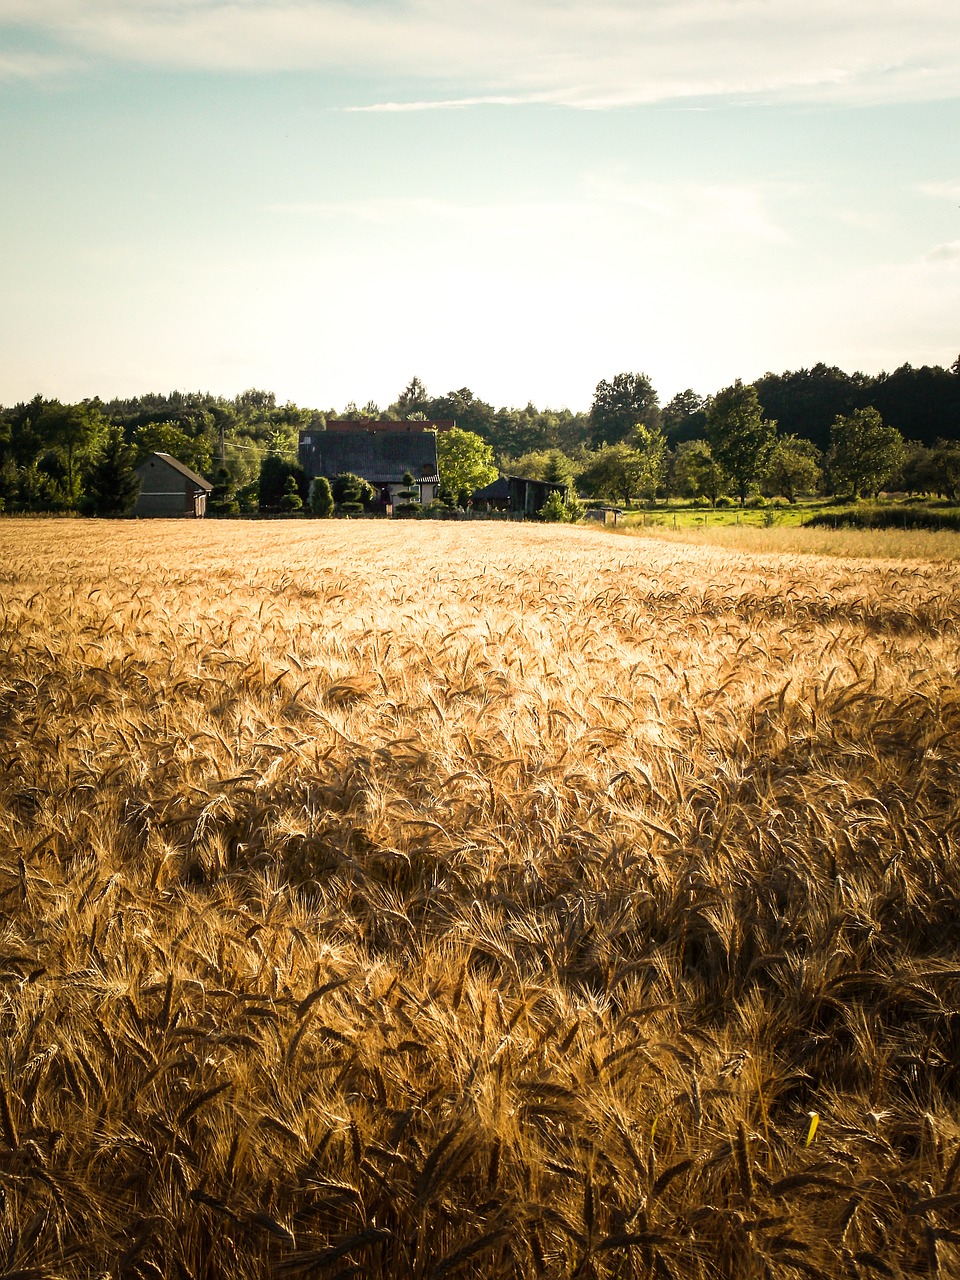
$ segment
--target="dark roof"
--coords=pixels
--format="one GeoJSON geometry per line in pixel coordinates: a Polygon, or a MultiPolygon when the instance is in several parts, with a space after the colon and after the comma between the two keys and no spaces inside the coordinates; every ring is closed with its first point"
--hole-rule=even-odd
{"type": "Polygon", "coordinates": [[[326,431],[351,432],[367,431],[372,432],[383,432],[400,431],[405,432],[448,431],[455,427],[455,419],[432,420],[412,419],[388,420],[364,419],[327,419],[326,431]]]}
{"type": "Polygon", "coordinates": [[[472,496],[473,501],[488,502],[509,500],[509,482],[507,476],[501,476],[482,488],[474,492],[472,496]]]}
{"type": "Polygon", "coordinates": [[[300,434],[299,461],[307,475],[312,477],[322,475],[332,479],[345,472],[356,474],[372,483],[401,483],[404,473],[410,472],[416,481],[438,482],[436,437],[433,432],[387,431],[360,431],[352,432],[336,430],[332,432],[304,432],[300,434]]]}
{"type": "Polygon", "coordinates": [[[205,492],[210,492],[213,487],[211,483],[169,454],[157,451],[151,454],[137,469],[139,471],[153,459],[159,459],[205,492]]]}

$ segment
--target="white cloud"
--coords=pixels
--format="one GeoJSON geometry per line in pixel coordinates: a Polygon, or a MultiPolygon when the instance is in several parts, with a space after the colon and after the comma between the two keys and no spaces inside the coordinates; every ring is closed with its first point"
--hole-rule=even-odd
{"type": "Polygon", "coordinates": [[[87,55],[166,66],[268,71],[290,69],[340,70],[415,84],[409,104],[399,99],[356,104],[388,110],[471,105],[476,101],[561,101],[573,106],[600,108],[695,97],[738,95],[764,99],[871,101],[927,100],[955,96],[960,88],[960,7],[952,0],[853,0],[842,6],[831,0],[612,0],[588,6],[580,0],[323,0],[43,0],[0,0],[0,21],[43,33],[87,55]],[[447,92],[424,93],[424,85],[446,86],[447,92]]]}

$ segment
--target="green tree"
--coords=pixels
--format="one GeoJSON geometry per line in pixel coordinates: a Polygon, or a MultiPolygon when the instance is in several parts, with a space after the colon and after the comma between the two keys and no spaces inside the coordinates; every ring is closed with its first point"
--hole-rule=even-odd
{"type": "Polygon", "coordinates": [[[427,415],[430,420],[453,419],[460,430],[478,434],[490,443],[495,433],[496,423],[496,413],[493,406],[481,400],[468,388],[465,387],[429,401],[427,415]]]}
{"type": "Polygon", "coordinates": [[[44,408],[39,425],[44,442],[56,451],[64,465],[64,486],[68,505],[75,506],[79,497],[79,479],[81,462],[95,453],[105,434],[106,424],[98,409],[88,404],[64,405],[55,400],[44,408]]]}
{"type": "Polygon", "coordinates": [[[799,493],[815,492],[822,481],[821,454],[811,441],[792,435],[778,437],[767,461],[762,480],[762,487],[769,496],[782,495],[793,505],[799,493]]]}
{"type": "Polygon", "coordinates": [[[563,484],[571,488],[574,477],[574,467],[570,459],[560,449],[552,449],[547,452],[542,478],[551,483],[563,484]]]}
{"type": "Polygon", "coordinates": [[[871,406],[855,410],[848,416],[838,415],[831,429],[831,444],[828,460],[830,479],[835,492],[855,500],[863,495],[875,496],[902,463],[905,451],[903,437],[897,429],[885,425],[878,410],[871,406]]]}
{"type": "Polygon", "coordinates": [[[340,514],[350,516],[362,514],[365,503],[373,500],[376,495],[371,485],[364,479],[352,473],[344,472],[335,477],[331,486],[333,496],[340,514]]]}
{"type": "Polygon", "coordinates": [[[296,464],[280,456],[275,451],[266,455],[261,462],[258,489],[259,506],[261,511],[276,512],[282,509],[282,500],[288,491],[288,479],[293,476],[302,505],[306,484],[306,476],[302,469],[296,464]]]}
{"type": "Polygon", "coordinates": [[[643,461],[642,473],[639,482],[639,493],[653,505],[656,501],[657,494],[666,480],[668,455],[666,438],[658,427],[648,427],[642,424],[637,427],[632,440],[643,461]]]}
{"type": "Polygon", "coordinates": [[[593,445],[614,444],[625,439],[640,425],[651,427],[659,426],[660,418],[657,395],[648,376],[642,373],[619,373],[609,382],[603,379],[596,387],[590,413],[591,433],[593,445]]]}
{"type": "Polygon", "coordinates": [[[134,429],[133,440],[137,451],[138,463],[154,452],[166,453],[202,475],[210,472],[212,461],[210,441],[203,436],[195,437],[189,435],[178,425],[169,421],[144,423],[134,429]]]}
{"type": "Polygon", "coordinates": [[[735,492],[743,505],[752,485],[759,479],[773,446],[776,433],[776,423],[763,418],[760,403],[754,386],[745,386],[739,378],[733,385],[722,390],[709,400],[706,409],[706,433],[714,459],[730,477],[735,492]]]}
{"type": "Polygon", "coordinates": [[[903,460],[895,475],[890,478],[890,487],[896,491],[912,494],[929,494],[941,491],[935,460],[935,451],[915,441],[905,441],[905,452],[903,460]]]}
{"type": "Polygon", "coordinates": [[[261,512],[279,511],[289,469],[288,464],[276,452],[270,452],[261,461],[258,489],[258,502],[261,512]]]}
{"type": "Polygon", "coordinates": [[[236,494],[236,486],[228,469],[224,467],[218,467],[212,476],[213,488],[208,496],[207,509],[209,514],[225,516],[239,514],[240,507],[236,494]]]}
{"type": "Polygon", "coordinates": [[[422,505],[419,499],[419,491],[415,478],[411,472],[405,471],[402,478],[403,489],[397,491],[395,496],[394,515],[400,517],[408,517],[418,515],[422,510],[422,505]]]}
{"type": "Polygon", "coordinates": [[[309,506],[313,515],[319,518],[329,518],[334,512],[334,500],[329,480],[324,476],[317,476],[311,482],[309,492],[309,506]]]}
{"type": "Polygon", "coordinates": [[[18,403],[9,413],[9,428],[5,451],[14,461],[18,467],[28,467],[34,464],[45,442],[40,426],[46,407],[56,402],[46,402],[39,394],[30,401],[18,403]]]}
{"type": "Polygon", "coordinates": [[[676,394],[662,409],[661,420],[662,429],[670,444],[675,447],[679,443],[703,437],[705,429],[706,417],[704,410],[704,398],[690,388],[676,394]]]}
{"type": "Polygon", "coordinates": [[[299,493],[296,476],[290,472],[287,477],[280,503],[280,510],[289,513],[301,510],[303,506],[303,501],[299,493]]]}
{"type": "Polygon", "coordinates": [[[934,483],[932,487],[952,501],[957,501],[960,496],[960,441],[940,438],[936,443],[931,462],[931,467],[934,483]]]}
{"type": "Polygon", "coordinates": [[[115,427],[110,429],[102,450],[88,469],[85,479],[85,509],[95,516],[114,517],[127,515],[133,510],[141,489],[141,480],[136,471],[136,449],[125,441],[121,429],[115,427]]]}
{"type": "Polygon", "coordinates": [[[648,462],[642,451],[623,441],[614,444],[602,446],[592,454],[580,476],[580,483],[585,491],[595,497],[608,497],[620,499],[624,504],[628,504],[634,496],[642,493],[648,470],[648,462]]]}
{"type": "Polygon", "coordinates": [[[440,485],[461,497],[468,496],[496,479],[498,473],[495,465],[492,447],[476,433],[455,427],[449,430],[437,432],[437,450],[440,485]]]}
{"type": "Polygon", "coordinates": [[[671,483],[672,490],[679,496],[690,498],[707,498],[714,507],[719,498],[726,494],[729,480],[721,466],[716,462],[706,441],[696,440],[681,443],[677,449],[673,464],[671,483]]]}
{"type": "Polygon", "coordinates": [[[754,383],[764,415],[777,421],[779,431],[812,441],[822,452],[828,448],[830,424],[838,414],[847,413],[857,406],[863,390],[864,377],[860,374],[849,375],[837,367],[819,363],[812,368],[778,374],[766,373],[754,383]]]}
{"type": "Polygon", "coordinates": [[[18,475],[18,498],[17,505],[22,511],[46,511],[62,509],[63,503],[63,493],[52,478],[34,463],[20,469],[18,475]]]}
{"type": "Polygon", "coordinates": [[[400,394],[395,403],[390,406],[388,411],[391,417],[395,417],[402,420],[408,420],[416,416],[426,417],[430,401],[425,384],[415,375],[400,394]]]}
{"type": "Polygon", "coordinates": [[[559,491],[552,491],[537,514],[541,521],[549,523],[564,523],[568,520],[567,505],[559,491]]]}
{"type": "Polygon", "coordinates": [[[18,469],[12,457],[6,457],[0,465],[0,510],[14,510],[17,504],[19,484],[19,478],[18,469]]]}

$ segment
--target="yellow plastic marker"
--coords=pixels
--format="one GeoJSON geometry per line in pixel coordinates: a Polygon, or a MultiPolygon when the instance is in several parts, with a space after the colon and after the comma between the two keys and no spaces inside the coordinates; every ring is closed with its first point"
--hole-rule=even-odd
{"type": "Polygon", "coordinates": [[[810,1123],[805,1144],[805,1147],[809,1147],[813,1141],[819,1125],[820,1116],[817,1112],[812,1111],[808,1113],[810,1119],[810,1123]]]}

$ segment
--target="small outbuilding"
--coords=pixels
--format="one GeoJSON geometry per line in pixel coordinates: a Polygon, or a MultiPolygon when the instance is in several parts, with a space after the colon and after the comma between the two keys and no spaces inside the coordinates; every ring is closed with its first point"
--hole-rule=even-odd
{"type": "Polygon", "coordinates": [[[584,519],[605,525],[617,526],[623,513],[621,508],[609,506],[590,506],[584,513],[584,519]]]}
{"type": "Polygon", "coordinates": [[[213,487],[211,483],[169,454],[156,451],[148,456],[136,470],[141,479],[141,491],[132,512],[133,517],[202,518],[205,514],[208,495],[213,487]]]}
{"type": "Polygon", "coordinates": [[[566,499],[568,488],[566,484],[514,476],[501,476],[496,480],[471,495],[475,509],[505,510],[512,514],[528,516],[536,515],[544,505],[551,493],[558,493],[566,499]]]}

